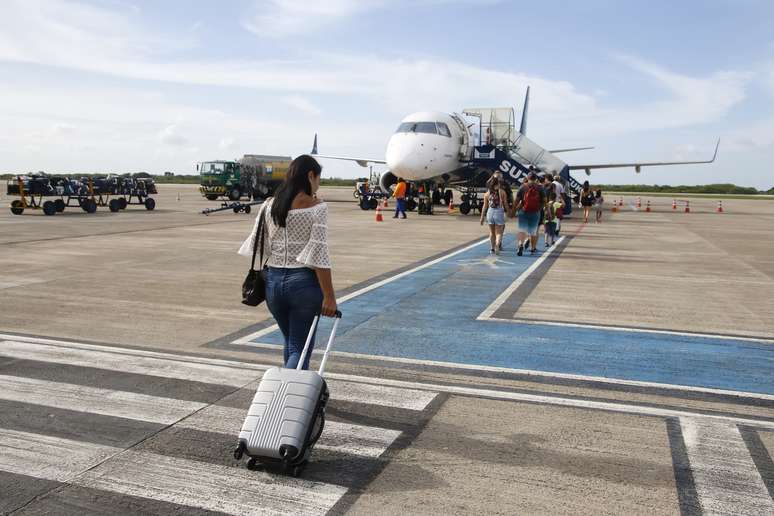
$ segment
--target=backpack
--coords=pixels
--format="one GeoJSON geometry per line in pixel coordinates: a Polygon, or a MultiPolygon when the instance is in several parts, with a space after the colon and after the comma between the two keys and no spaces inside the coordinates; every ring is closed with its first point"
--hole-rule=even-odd
{"type": "Polygon", "coordinates": [[[533,185],[529,185],[525,191],[523,195],[523,211],[532,213],[540,211],[541,203],[541,196],[537,186],[533,185]]]}

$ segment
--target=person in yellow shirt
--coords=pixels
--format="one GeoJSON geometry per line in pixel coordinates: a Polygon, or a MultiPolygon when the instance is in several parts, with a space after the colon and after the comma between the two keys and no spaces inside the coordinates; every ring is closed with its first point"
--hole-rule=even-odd
{"type": "Polygon", "coordinates": [[[403,219],[407,218],[405,210],[406,195],[407,189],[407,184],[402,178],[398,178],[398,182],[396,187],[393,193],[393,196],[396,200],[396,206],[395,213],[393,218],[398,218],[399,214],[401,214],[403,219]]]}

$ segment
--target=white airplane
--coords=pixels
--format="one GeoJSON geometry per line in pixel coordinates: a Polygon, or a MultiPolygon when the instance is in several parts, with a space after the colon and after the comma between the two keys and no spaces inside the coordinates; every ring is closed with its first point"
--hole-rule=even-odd
{"type": "Polygon", "coordinates": [[[477,193],[495,170],[500,170],[506,179],[519,185],[528,169],[535,169],[539,174],[548,173],[562,177],[575,191],[581,185],[568,174],[572,170],[584,170],[588,176],[592,169],[634,167],[639,174],[641,167],[713,163],[716,159],[719,142],[711,159],[703,161],[646,162],[568,165],[554,154],[594,148],[587,147],[547,150],[527,138],[526,131],[529,96],[529,86],[526,93],[520,128],[515,132],[513,108],[466,108],[463,113],[417,112],[405,117],[388,141],[385,159],[364,158],[322,155],[318,153],[316,134],[311,154],[317,157],[353,161],[364,167],[370,164],[387,164],[388,171],[381,175],[380,188],[388,193],[399,177],[417,185],[425,184],[425,191],[433,191],[434,203],[444,198],[448,205],[452,197],[451,187],[463,192],[461,209],[464,213],[480,204],[477,193]]]}

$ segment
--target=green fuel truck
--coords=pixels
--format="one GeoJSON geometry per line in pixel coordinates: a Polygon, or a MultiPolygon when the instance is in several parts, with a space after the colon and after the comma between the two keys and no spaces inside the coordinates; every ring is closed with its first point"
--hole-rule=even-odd
{"type": "Polygon", "coordinates": [[[237,161],[207,161],[198,163],[197,167],[200,177],[200,193],[209,200],[217,200],[221,198],[237,201],[244,198],[251,199],[265,198],[272,195],[277,186],[284,180],[291,160],[289,156],[247,154],[237,161]]]}

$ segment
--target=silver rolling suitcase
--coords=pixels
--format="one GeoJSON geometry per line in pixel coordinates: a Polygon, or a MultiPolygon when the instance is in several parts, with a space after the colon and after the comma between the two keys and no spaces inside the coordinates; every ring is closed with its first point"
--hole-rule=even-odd
{"type": "Polygon", "coordinates": [[[246,454],[249,458],[247,465],[248,469],[256,469],[260,463],[276,463],[281,465],[287,473],[298,476],[307,462],[313,447],[322,433],[325,421],[325,407],[330,395],[323,374],[329,351],[334,340],[341,313],[337,312],[331,332],[318,372],[300,369],[305,361],[312,338],[319,322],[320,316],[315,317],[296,369],[273,367],[264,373],[239,435],[238,444],[233,457],[239,461],[246,454]]]}

